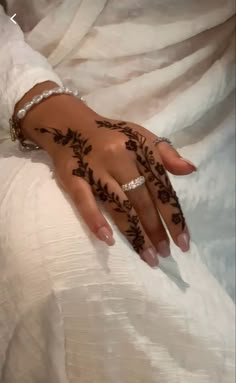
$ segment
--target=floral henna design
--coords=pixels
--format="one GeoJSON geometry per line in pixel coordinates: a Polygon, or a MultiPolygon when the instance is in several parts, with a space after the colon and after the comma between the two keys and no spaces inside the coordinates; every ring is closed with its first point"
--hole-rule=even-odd
{"type": "Polygon", "coordinates": [[[126,214],[128,218],[129,228],[125,232],[135,250],[140,254],[142,250],[145,242],[143,234],[140,226],[140,222],[138,216],[132,213],[132,207],[128,199],[121,201],[118,195],[113,192],[109,192],[107,182],[104,186],[100,179],[95,180],[93,171],[89,166],[88,162],[85,161],[85,156],[89,154],[92,150],[92,146],[88,143],[88,139],[83,138],[81,134],[68,128],[67,133],[63,134],[60,130],[53,128],[36,128],[36,130],[43,134],[51,134],[55,143],[63,146],[67,146],[73,150],[73,157],[76,158],[78,167],[72,170],[72,174],[76,176],[84,179],[89,183],[96,195],[101,201],[110,203],[114,206],[113,210],[117,212],[124,213],[126,214]]]}
{"type": "Polygon", "coordinates": [[[168,203],[173,207],[177,209],[177,212],[172,214],[172,222],[177,225],[177,223],[181,225],[182,231],[185,227],[185,219],[177,196],[171,184],[168,176],[164,167],[161,163],[155,161],[153,153],[146,144],[146,138],[138,132],[129,127],[126,122],[114,123],[114,124],[108,121],[96,121],[97,127],[100,128],[108,128],[112,130],[117,130],[124,134],[128,137],[128,141],[126,141],[126,149],[130,150],[135,152],[137,161],[140,163],[143,168],[145,173],[147,173],[147,178],[149,182],[153,182],[158,188],[157,194],[157,198],[164,204],[168,203]]]}

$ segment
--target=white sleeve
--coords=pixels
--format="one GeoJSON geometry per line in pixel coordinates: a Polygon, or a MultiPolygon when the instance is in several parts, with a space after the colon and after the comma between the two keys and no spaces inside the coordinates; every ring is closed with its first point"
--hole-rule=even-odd
{"type": "Polygon", "coordinates": [[[9,119],[12,115],[16,104],[30,89],[38,83],[45,81],[51,81],[55,82],[59,85],[63,85],[60,79],[53,70],[46,58],[36,51],[35,51],[25,42],[23,33],[18,24],[14,24],[6,14],[0,4],[0,139],[6,136],[9,136],[9,119]]]}

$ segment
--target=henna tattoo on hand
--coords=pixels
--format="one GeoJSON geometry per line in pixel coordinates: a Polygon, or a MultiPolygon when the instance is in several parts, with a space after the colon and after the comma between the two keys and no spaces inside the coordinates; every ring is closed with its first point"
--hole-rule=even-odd
{"type": "MultiPolygon", "coordinates": [[[[67,146],[73,150],[73,156],[77,162],[77,167],[72,170],[72,175],[85,179],[91,187],[96,197],[102,201],[113,205],[113,210],[120,213],[126,214],[128,219],[129,227],[125,232],[135,250],[139,253],[143,250],[145,241],[140,225],[140,221],[137,215],[133,213],[132,207],[128,199],[121,201],[119,196],[113,192],[109,192],[108,184],[102,184],[100,179],[96,180],[93,172],[85,158],[92,150],[92,145],[88,143],[88,139],[82,137],[81,133],[74,131],[69,128],[64,135],[60,130],[53,128],[36,128],[41,134],[51,134],[55,143],[63,146],[67,146]]],[[[164,204],[169,204],[177,210],[172,215],[172,222],[175,224],[181,224],[182,231],[185,227],[185,219],[177,196],[170,182],[164,166],[160,163],[155,161],[153,153],[146,144],[146,138],[138,132],[129,127],[126,122],[121,122],[113,124],[109,121],[104,120],[96,122],[98,128],[107,128],[112,130],[116,130],[126,135],[128,139],[125,144],[127,149],[134,152],[137,160],[142,167],[147,175],[147,180],[157,186],[157,198],[164,204]]]]}
{"type": "Polygon", "coordinates": [[[71,171],[74,176],[80,177],[87,181],[90,186],[91,186],[94,193],[101,201],[106,202],[113,205],[113,210],[127,215],[129,227],[125,232],[126,235],[129,239],[133,247],[138,253],[142,252],[145,241],[140,225],[140,221],[137,215],[133,213],[133,209],[129,200],[128,199],[121,201],[119,196],[113,192],[109,192],[108,184],[102,184],[100,179],[95,179],[93,170],[89,167],[89,163],[84,159],[92,150],[92,145],[88,144],[88,139],[82,137],[82,134],[69,128],[68,129],[65,135],[60,130],[53,128],[34,128],[42,134],[51,134],[55,143],[59,145],[68,146],[73,152],[73,156],[77,162],[77,167],[71,171]]]}
{"type": "Polygon", "coordinates": [[[172,186],[166,171],[164,167],[161,163],[155,161],[153,153],[146,144],[146,138],[138,132],[129,127],[126,122],[112,123],[109,121],[104,120],[102,121],[96,121],[97,127],[100,128],[107,128],[112,130],[116,130],[126,135],[128,139],[125,144],[126,145],[126,149],[135,152],[136,158],[139,163],[142,167],[147,175],[147,180],[151,183],[152,181],[156,187],[157,185],[157,198],[164,204],[169,203],[172,207],[176,208],[176,212],[172,214],[172,222],[177,225],[177,223],[181,225],[182,231],[185,227],[185,219],[177,196],[172,186]]]}

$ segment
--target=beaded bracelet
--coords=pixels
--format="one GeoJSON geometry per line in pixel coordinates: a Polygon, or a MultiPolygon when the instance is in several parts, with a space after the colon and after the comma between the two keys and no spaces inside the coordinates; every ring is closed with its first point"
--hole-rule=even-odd
{"type": "Polygon", "coordinates": [[[42,94],[34,96],[31,101],[27,102],[17,113],[15,119],[11,118],[9,121],[10,127],[10,132],[12,141],[18,140],[20,144],[20,149],[26,151],[37,150],[42,149],[38,145],[31,143],[25,143],[26,139],[22,131],[20,126],[20,122],[26,115],[29,110],[33,107],[38,104],[45,99],[46,99],[53,95],[68,94],[76,97],[85,103],[84,98],[80,96],[78,91],[73,91],[66,87],[56,87],[56,88],[48,90],[43,91],[42,94]]]}

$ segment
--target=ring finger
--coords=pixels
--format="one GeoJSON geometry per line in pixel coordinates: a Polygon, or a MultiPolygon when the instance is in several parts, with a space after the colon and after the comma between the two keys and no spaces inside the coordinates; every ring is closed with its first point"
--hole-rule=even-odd
{"type": "Polygon", "coordinates": [[[152,196],[156,207],[159,211],[165,222],[170,234],[174,241],[185,253],[189,248],[189,234],[178,198],[173,188],[159,154],[153,144],[146,143],[145,149],[142,147],[139,153],[141,160],[141,162],[137,156],[138,167],[141,173],[145,176],[147,188],[152,196]]]}
{"type": "Polygon", "coordinates": [[[121,232],[122,232],[131,244],[136,252],[140,255],[143,260],[147,262],[150,266],[155,267],[158,263],[157,252],[144,227],[139,215],[133,205],[114,178],[109,176],[105,177],[103,176],[101,181],[93,185],[93,193],[95,194],[96,198],[103,202],[105,208],[111,216],[121,232]]]}
{"type": "MultiPolygon", "coordinates": [[[[157,250],[160,256],[166,256],[170,255],[169,239],[157,209],[151,195],[149,191],[144,183],[133,189],[125,191],[128,198],[137,213],[144,228],[148,236],[153,244],[157,250]]],[[[137,167],[135,170],[135,164],[127,160],[126,166],[126,170],[125,174],[119,171],[120,167],[117,169],[116,167],[115,178],[120,185],[128,184],[131,180],[136,180],[141,174],[139,173],[137,167]]]]}

